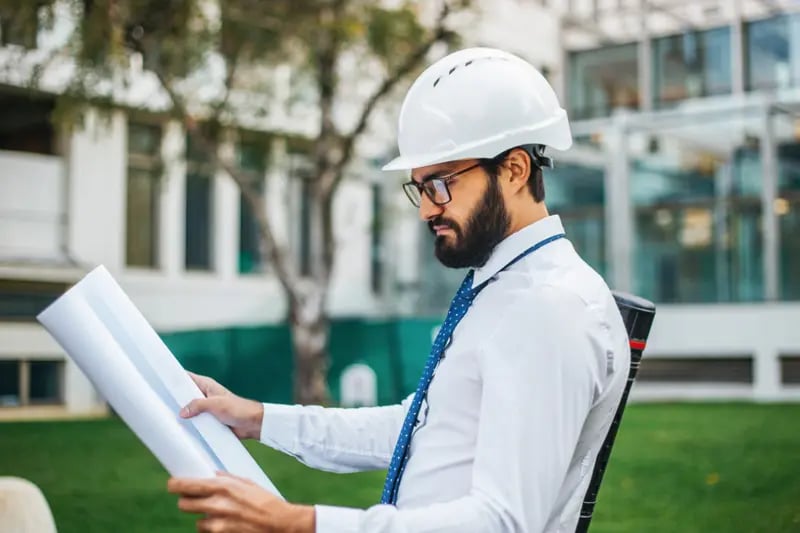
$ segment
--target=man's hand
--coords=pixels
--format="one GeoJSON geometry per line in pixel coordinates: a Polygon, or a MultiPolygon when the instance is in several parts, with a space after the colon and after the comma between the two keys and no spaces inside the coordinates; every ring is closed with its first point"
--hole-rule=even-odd
{"type": "Polygon", "coordinates": [[[181,495],[177,505],[181,511],[206,515],[197,522],[198,532],[221,533],[315,533],[315,512],[313,507],[290,504],[276,497],[251,481],[221,472],[215,479],[204,479],[170,478],[167,487],[169,492],[181,495]]]}
{"type": "Polygon", "coordinates": [[[251,438],[256,439],[260,437],[263,415],[263,405],[258,402],[237,396],[211,378],[187,372],[206,397],[193,400],[181,410],[180,416],[184,418],[190,418],[204,412],[210,413],[223,423],[230,427],[238,438],[243,439],[251,438]]]}

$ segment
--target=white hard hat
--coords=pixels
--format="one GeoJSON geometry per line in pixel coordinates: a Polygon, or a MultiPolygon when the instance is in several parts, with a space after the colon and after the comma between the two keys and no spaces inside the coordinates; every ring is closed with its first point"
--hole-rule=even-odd
{"type": "Polygon", "coordinates": [[[398,140],[400,155],[384,166],[382,170],[406,170],[449,161],[474,158],[492,158],[510,148],[527,145],[542,145],[565,151],[572,145],[572,139],[566,112],[560,105],[554,91],[542,74],[526,61],[505,51],[488,48],[470,48],[452,53],[429,66],[416,80],[405,97],[399,117],[398,140]]]}

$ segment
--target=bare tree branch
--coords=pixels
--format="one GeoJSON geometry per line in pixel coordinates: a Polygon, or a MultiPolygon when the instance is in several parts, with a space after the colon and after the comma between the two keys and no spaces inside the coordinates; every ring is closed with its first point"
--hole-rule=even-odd
{"type": "Polygon", "coordinates": [[[221,115],[227,106],[233,89],[233,84],[238,68],[241,63],[240,59],[244,49],[246,49],[248,45],[240,44],[230,58],[225,61],[226,69],[227,70],[224,85],[225,89],[225,93],[223,97],[218,103],[213,106],[215,110],[212,121],[219,123],[221,115]]]}
{"type": "Polygon", "coordinates": [[[236,182],[258,223],[260,231],[266,243],[268,257],[276,272],[278,278],[288,295],[293,298],[297,276],[295,269],[289,262],[289,254],[282,250],[277,241],[262,200],[262,196],[250,181],[243,176],[230,162],[219,157],[216,145],[210,141],[202,131],[198,123],[190,115],[183,101],[160,71],[154,71],[173,104],[174,113],[180,117],[190,135],[200,143],[210,156],[212,164],[221,168],[236,182]]]}
{"type": "Polygon", "coordinates": [[[406,76],[410,73],[423,61],[433,45],[445,38],[449,34],[445,24],[450,11],[449,3],[444,1],[430,37],[416,48],[397,69],[390,73],[365,103],[355,127],[343,140],[341,155],[336,165],[334,175],[331,182],[324,184],[324,192],[331,195],[343,177],[344,169],[353,155],[355,143],[366,127],[372,113],[379,102],[406,76]]]}
{"type": "Polygon", "coordinates": [[[340,53],[341,43],[339,24],[347,0],[335,0],[320,11],[320,27],[316,52],[320,115],[320,126],[314,154],[316,178],[312,191],[311,203],[312,237],[318,245],[313,248],[322,254],[321,261],[313,261],[311,275],[326,288],[329,279],[333,260],[332,249],[328,241],[332,241],[332,231],[330,227],[330,217],[326,212],[328,195],[324,186],[332,180],[337,165],[333,157],[338,151],[339,140],[333,117],[333,108],[338,82],[336,75],[336,67],[340,53]]]}

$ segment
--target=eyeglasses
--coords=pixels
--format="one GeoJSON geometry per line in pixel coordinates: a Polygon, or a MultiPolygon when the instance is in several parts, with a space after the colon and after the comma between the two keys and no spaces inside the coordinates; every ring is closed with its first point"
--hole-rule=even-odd
{"type": "Polygon", "coordinates": [[[403,189],[409,199],[415,207],[419,207],[421,202],[422,193],[424,192],[435,205],[444,205],[451,201],[451,195],[447,184],[456,177],[480,166],[480,162],[473,165],[445,176],[431,176],[424,179],[420,182],[412,180],[403,184],[403,189]]]}

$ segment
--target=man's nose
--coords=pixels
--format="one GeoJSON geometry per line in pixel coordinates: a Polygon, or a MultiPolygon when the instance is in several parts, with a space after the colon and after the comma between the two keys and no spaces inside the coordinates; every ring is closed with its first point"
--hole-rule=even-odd
{"type": "Polygon", "coordinates": [[[430,199],[427,194],[422,193],[420,201],[419,212],[420,219],[425,222],[429,221],[434,218],[442,214],[444,210],[443,206],[435,205],[430,199]]]}

